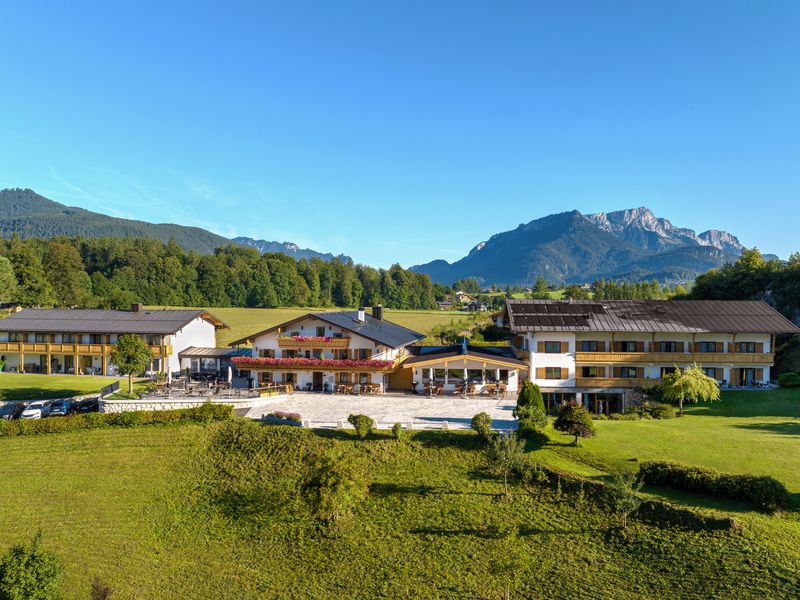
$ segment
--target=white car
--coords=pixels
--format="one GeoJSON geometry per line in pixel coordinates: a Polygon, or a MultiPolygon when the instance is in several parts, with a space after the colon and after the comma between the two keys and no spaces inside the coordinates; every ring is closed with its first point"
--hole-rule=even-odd
{"type": "Polygon", "coordinates": [[[21,414],[19,419],[38,419],[49,416],[50,411],[50,407],[48,402],[42,401],[34,402],[27,405],[21,414]]]}

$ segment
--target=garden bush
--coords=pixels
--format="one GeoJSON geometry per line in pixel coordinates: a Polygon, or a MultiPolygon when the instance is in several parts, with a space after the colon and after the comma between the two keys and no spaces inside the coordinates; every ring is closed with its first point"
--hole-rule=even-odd
{"type": "Polygon", "coordinates": [[[587,438],[595,436],[595,429],[589,412],[583,406],[576,404],[567,404],[561,407],[557,418],[554,424],[555,429],[574,436],[574,445],[579,446],[579,437],[587,438]]]}
{"type": "Polygon", "coordinates": [[[619,421],[636,421],[640,420],[639,414],[634,412],[635,413],[624,413],[626,414],[618,413],[611,413],[609,417],[610,420],[619,421]]]}
{"type": "Polygon", "coordinates": [[[781,387],[790,388],[800,387],[800,373],[794,372],[789,372],[781,374],[778,378],[781,387]]]}
{"type": "Polygon", "coordinates": [[[770,476],[742,475],[721,473],[714,470],[662,461],[643,462],[639,470],[639,475],[647,484],[668,486],[683,490],[707,494],[717,498],[737,500],[742,501],[762,511],[772,512],[786,506],[788,502],[788,493],[784,485],[770,476]]]}
{"type": "Polygon", "coordinates": [[[5,555],[0,560],[0,600],[24,600],[28,599],[43,600],[55,600],[60,597],[58,585],[62,570],[61,564],[57,558],[41,548],[40,543],[41,534],[37,533],[30,544],[21,544],[11,547],[5,555]]]}
{"type": "Polygon", "coordinates": [[[359,414],[350,414],[347,420],[354,428],[358,438],[363,440],[374,430],[375,424],[374,420],[367,415],[359,414]]]}
{"type": "Polygon", "coordinates": [[[0,436],[34,435],[66,432],[87,429],[111,427],[132,427],[144,425],[167,424],[199,422],[204,423],[232,419],[235,413],[230,405],[219,405],[207,403],[199,407],[161,411],[132,411],[120,413],[91,413],[71,415],[66,417],[50,417],[39,419],[6,421],[0,419],[0,436]]]}
{"type": "Polygon", "coordinates": [[[655,405],[651,405],[649,412],[650,417],[654,419],[671,419],[676,418],[677,414],[675,407],[671,405],[667,404],[657,404],[655,405]]]}
{"type": "Polygon", "coordinates": [[[489,440],[491,436],[491,431],[492,421],[490,416],[484,412],[475,414],[471,421],[471,428],[484,440],[489,440]]]}
{"type": "Polygon", "coordinates": [[[406,437],[406,433],[403,429],[402,424],[398,422],[393,425],[392,430],[392,435],[394,439],[398,441],[402,441],[406,437]]]}

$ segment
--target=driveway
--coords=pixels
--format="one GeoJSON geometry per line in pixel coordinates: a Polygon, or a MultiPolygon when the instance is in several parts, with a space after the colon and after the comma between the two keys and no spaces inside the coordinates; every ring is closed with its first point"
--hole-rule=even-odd
{"type": "Polygon", "coordinates": [[[486,412],[492,417],[494,429],[511,429],[517,426],[511,414],[516,402],[511,396],[504,399],[480,398],[440,397],[430,398],[423,396],[405,395],[355,396],[297,392],[293,394],[264,399],[242,416],[259,419],[265,414],[275,411],[293,412],[301,415],[304,425],[309,421],[311,427],[350,427],[346,418],[351,414],[366,414],[375,420],[379,429],[390,429],[397,421],[407,427],[410,423],[413,429],[469,429],[472,417],[477,413],[486,412]]]}

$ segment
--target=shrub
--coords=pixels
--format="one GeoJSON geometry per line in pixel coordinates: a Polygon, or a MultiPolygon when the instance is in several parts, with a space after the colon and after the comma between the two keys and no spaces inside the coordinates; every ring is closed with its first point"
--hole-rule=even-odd
{"type": "Polygon", "coordinates": [[[402,424],[398,422],[393,425],[392,430],[392,435],[394,439],[398,441],[402,441],[406,437],[406,433],[403,429],[402,424]]]}
{"type": "Polygon", "coordinates": [[[600,413],[595,414],[594,412],[591,416],[592,420],[600,421],[607,420],[610,418],[604,414],[600,413]]]}
{"type": "Polygon", "coordinates": [[[528,405],[519,407],[515,410],[515,415],[519,422],[519,429],[538,431],[543,430],[549,423],[549,419],[544,409],[534,405],[528,405]]]}
{"type": "Polygon", "coordinates": [[[375,425],[375,423],[373,419],[366,415],[360,414],[350,414],[348,417],[348,422],[354,427],[357,437],[362,440],[366,438],[369,434],[373,432],[375,425]]]}
{"type": "Polygon", "coordinates": [[[619,421],[636,421],[640,420],[638,413],[628,413],[624,414],[620,413],[611,413],[609,416],[610,420],[619,421]]]}
{"type": "Polygon", "coordinates": [[[676,418],[677,414],[674,406],[667,404],[656,404],[651,406],[649,412],[649,416],[655,419],[671,419],[676,418]]]}
{"type": "Polygon", "coordinates": [[[590,414],[583,406],[576,404],[566,404],[560,409],[558,417],[554,425],[557,430],[575,436],[574,445],[578,446],[580,437],[586,438],[595,436],[595,429],[590,414]]]}
{"type": "Polygon", "coordinates": [[[133,427],[143,424],[144,418],[141,411],[127,411],[129,412],[114,413],[110,413],[108,419],[111,424],[121,427],[133,427]]]}
{"type": "Polygon", "coordinates": [[[315,516],[324,524],[333,525],[345,517],[349,516],[358,503],[365,499],[369,492],[368,481],[363,471],[357,468],[353,462],[341,457],[324,456],[316,460],[310,473],[301,486],[302,497],[307,501],[315,516]]]}
{"type": "Polygon", "coordinates": [[[482,412],[474,415],[471,421],[471,427],[483,440],[490,440],[491,434],[492,418],[486,413],[482,412]]]}
{"type": "Polygon", "coordinates": [[[523,407],[539,408],[543,412],[545,412],[545,407],[543,397],[539,386],[529,380],[525,380],[522,385],[518,394],[517,404],[514,416],[517,417],[517,411],[523,407]]]}
{"type": "Polygon", "coordinates": [[[789,372],[781,374],[778,378],[781,387],[789,388],[800,387],[800,373],[794,372],[789,372]]]}
{"type": "Polygon", "coordinates": [[[280,411],[275,411],[267,415],[279,419],[288,420],[296,422],[302,422],[302,418],[299,413],[295,413],[280,411]]]}
{"type": "Polygon", "coordinates": [[[668,462],[655,461],[642,463],[638,475],[648,484],[669,486],[684,490],[706,494],[719,498],[743,501],[760,510],[770,512],[786,506],[788,502],[788,493],[785,487],[773,477],[765,476],[724,474],[714,470],[668,462]]]}
{"type": "Polygon", "coordinates": [[[0,561],[0,600],[21,600],[25,599],[52,600],[59,598],[58,583],[61,575],[62,567],[57,558],[40,547],[41,534],[37,533],[30,544],[21,544],[11,547],[0,561]]]}

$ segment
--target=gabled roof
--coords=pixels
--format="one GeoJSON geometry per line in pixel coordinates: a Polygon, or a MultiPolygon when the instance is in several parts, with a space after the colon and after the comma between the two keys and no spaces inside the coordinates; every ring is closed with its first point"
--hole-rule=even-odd
{"type": "Polygon", "coordinates": [[[800,329],[763,301],[639,300],[599,301],[515,300],[506,300],[504,316],[513,333],[555,331],[675,333],[761,333],[765,334],[800,333],[800,329]]]}
{"type": "Polygon", "coordinates": [[[218,329],[227,327],[227,325],[206,311],[195,309],[144,309],[137,311],[90,309],[47,309],[29,308],[12,314],[0,321],[0,331],[17,332],[119,334],[127,333],[168,335],[173,334],[198,317],[202,318],[211,323],[218,329]]]}
{"type": "Polygon", "coordinates": [[[358,311],[334,311],[310,313],[250,335],[244,338],[231,342],[230,346],[251,342],[256,338],[281,328],[285,328],[310,318],[317,319],[351,332],[383,345],[393,348],[402,347],[418,341],[427,336],[423,334],[401,326],[384,319],[376,319],[365,312],[364,322],[358,321],[358,311]]]}
{"type": "Polygon", "coordinates": [[[462,358],[468,360],[482,361],[497,365],[501,365],[513,368],[529,368],[527,363],[515,357],[510,347],[451,345],[453,346],[416,346],[411,348],[412,356],[403,362],[403,367],[433,365],[437,363],[448,362],[455,358],[462,358]]]}
{"type": "Polygon", "coordinates": [[[251,356],[250,349],[207,347],[197,347],[191,346],[179,352],[179,358],[230,358],[238,356],[251,356]]]}

